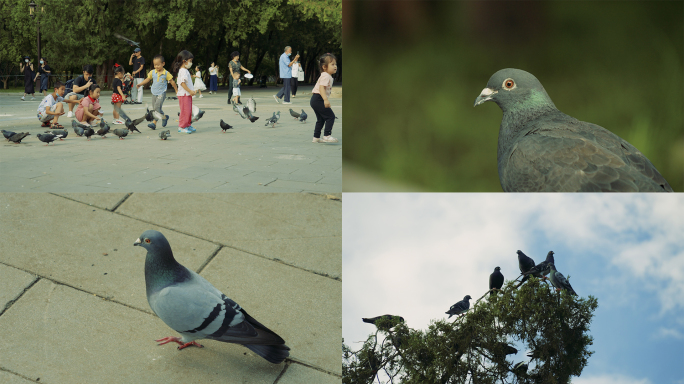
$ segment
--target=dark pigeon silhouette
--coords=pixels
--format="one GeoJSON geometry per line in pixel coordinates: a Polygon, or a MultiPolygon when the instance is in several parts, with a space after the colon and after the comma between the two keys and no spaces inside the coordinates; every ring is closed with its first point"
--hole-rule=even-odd
{"type": "Polygon", "coordinates": [[[5,130],[1,130],[2,133],[6,140],[9,141],[9,138],[15,134],[17,133],[15,132],[5,130]]]}
{"type": "MultiPolygon", "coordinates": [[[[504,281],[504,277],[500,271],[500,267],[497,266],[494,270],[494,272],[490,275],[489,282],[489,288],[490,290],[494,289],[499,290],[502,288],[504,281]]],[[[490,296],[491,296],[495,295],[496,291],[490,291],[490,296]]]]}
{"type": "Polygon", "coordinates": [[[48,130],[43,133],[48,133],[59,136],[59,140],[62,140],[68,136],[68,132],[65,128],[64,130],[48,130]]]}
{"type": "Polygon", "coordinates": [[[120,106],[114,106],[114,107],[117,111],[118,114],[123,118],[125,125],[130,132],[136,132],[140,133],[142,132],[137,129],[137,125],[143,122],[144,121],[146,117],[144,116],[140,118],[133,120],[126,114],[120,106]]]}
{"type": "Polygon", "coordinates": [[[529,274],[536,275],[541,275],[542,279],[546,279],[546,275],[548,275],[550,271],[549,265],[555,262],[553,255],[554,255],[554,251],[549,251],[545,260],[534,267],[528,271],[523,274],[528,276],[529,274]]]}
{"type": "Polygon", "coordinates": [[[20,144],[21,142],[25,137],[30,135],[30,133],[26,132],[24,133],[15,133],[14,135],[10,136],[9,141],[10,141],[16,144],[20,144]]]}
{"type": "Polygon", "coordinates": [[[122,140],[128,135],[129,131],[128,129],[118,128],[112,131],[115,135],[119,137],[120,140],[122,140]]]}
{"type": "Polygon", "coordinates": [[[145,280],[148,303],[155,314],[171,328],[180,333],[181,337],[166,337],[155,341],[161,345],[171,342],[179,343],[178,350],[193,345],[203,347],[194,340],[207,339],[243,345],[268,361],[275,364],[282,363],[289,355],[289,349],[281,337],[253,318],[238,304],[222,293],[200,275],[178,263],[174,257],[169,243],[162,233],[152,230],[147,230],[133,244],[147,249],[145,265],[145,280]]]}
{"type": "Polygon", "coordinates": [[[294,117],[295,120],[297,120],[299,119],[301,115],[298,113],[294,111],[290,107],[289,111],[291,116],[294,117]]]}
{"type": "Polygon", "coordinates": [[[387,315],[382,315],[371,318],[362,318],[363,322],[372,324],[377,325],[378,320],[384,320],[396,322],[403,322],[405,321],[403,317],[399,316],[392,315],[386,314],[387,315]]]}
{"type": "MultiPolygon", "coordinates": [[[[524,274],[533,268],[534,268],[535,264],[534,260],[523,253],[523,252],[519,250],[517,251],[519,263],[519,268],[522,274],[524,274]]],[[[521,283],[525,282],[529,277],[531,275],[524,275],[523,280],[522,278],[521,283]]],[[[541,274],[537,273],[532,275],[536,277],[541,278],[541,274]]]]}
{"type": "Polygon", "coordinates": [[[72,127],[75,133],[79,136],[83,136],[84,133],[86,129],[90,128],[90,125],[87,125],[80,123],[75,119],[73,119],[72,122],[72,127]]]}
{"type": "Polygon", "coordinates": [[[221,119],[220,122],[220,126],[224,134],[228,129],[233,129],[233,126],[230,125],[226,123],[221,119]]]}
{"type": "Polygon", "coordinates": [[[301,122],[305,122],[308,116],[302,108],[302,111],[299,117],[299,121],[301,122]]]}
{"type": "Polygon", "coordinates": [[[449,311],[445,312],[445,313],[450,315],[449,318],[454,315],[458,315],[468,310],[470,306],[469,301],[471,299],[473,299],[468,295],[466,295],[463,300],[456,303],[450,307],[449,311]]]}
{"type": "Polygon", "coordinates": [[[46,146],[50,144],[49,143],[53,142],[59,138],[60,138],[60,136],[50,133],[42,133],[37,134],[37,136],[40,141],[43,142],[47,143],[46,146]]]}
{"type": "Polygon", "coordinates": [[[88,128],[84,130],[84,136],[86,136],[88,141],[90,141],[91,138],[95,133],[94,129],[92,127],[88,127],[88,128]]]}
{"type": "Polygon", "coordinates": [[[486,87],[475,101],[475,106],[493,100],[503,111],[498,142],[498,169],[501,186],[505,192],[672,192],[672,188],[649,160],[631,144],[604,128],[594,124],[580,121],[558,110],[540,82],[530,73],[517,69],[508,68],[500,70],[490,77],[486,87]]]}

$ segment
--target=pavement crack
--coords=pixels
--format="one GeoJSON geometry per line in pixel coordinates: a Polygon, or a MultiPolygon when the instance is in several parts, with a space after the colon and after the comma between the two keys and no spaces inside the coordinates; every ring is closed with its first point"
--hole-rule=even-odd
{"type": "Polygon", "coordinates": [[[224,246],[223,245],[219,245],[216,249],[198,269],[196,272],[199,274],[204,270],[207,265],[211,262],[224,246]]]}
{"type": "Polygon", "coordinates": [[[1,316],[15,303],[31,288],[42,278],[32,273],[30,274],[36,276],[34,280],[27,286],[26,286],[20,294],[14,299],[9,301],[5,306],[0,312],[0,316],[1,316]]]}
{"type": "Polygon", "coordinates": [[[277,384],[288,369],[291,363],[291,361],[287,360],[286,359],[285,366],[278,376],[276,378],[273,384],[277,384]]]}
{"type": "Polygon", "coordinates": [[[274,182],[278,180],[278,178],[276,178],[272,180],[262,185],[265,187],[274,182]]]}
{"type": "Polygon", "coordinates": [[[131,192],[129,193],[128,193],[111,209],[109,209],[109,211],[114,212],[134,193],[131,192]]]}

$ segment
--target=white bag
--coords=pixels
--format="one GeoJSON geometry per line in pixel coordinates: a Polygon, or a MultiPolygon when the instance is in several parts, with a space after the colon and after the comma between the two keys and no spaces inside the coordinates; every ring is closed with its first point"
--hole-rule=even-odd
{"type": "Polygon", "coordinates": [[[300,65],[297,77],[298,79],[298,81],[304,81],[304,74],[303,70],[300,65]]]}

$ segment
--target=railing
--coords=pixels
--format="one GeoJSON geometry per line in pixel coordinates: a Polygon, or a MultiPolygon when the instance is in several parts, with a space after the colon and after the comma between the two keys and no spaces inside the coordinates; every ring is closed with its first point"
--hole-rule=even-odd
{"type": "MultiPolygon", "coordinates": [[[[24,81],[24,77],[23,73],[18,75],[0,75],[0,79],[4,80],[9,77],[10,78],[7,83],[9,89],[11,87],[15,88],[19,87],[23,88],[24,81]]],[[[66,83],[66,81],[79,76],[79,75],[63,73],[64,74],[50,74],[48,81],[48,89],[57,81],[61,81],[62,83],[66,83]]],[[[39,89],[40,83],[40,77],[39,75],[34,84],[35,88],[39,89]]],[[[0,87],[4,87],[4,83],[0,82],[0,87]]]]}

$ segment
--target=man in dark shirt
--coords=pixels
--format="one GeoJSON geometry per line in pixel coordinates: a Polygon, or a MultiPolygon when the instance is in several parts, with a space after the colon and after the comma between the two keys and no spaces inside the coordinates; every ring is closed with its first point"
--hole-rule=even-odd
{"type": "Polygon", "coordinates": [[[135,48],[134,52],[131,56],[129,61],[129,65],[133,65],[135,70],[131,73],[134,78],[134,85],[132,89],[136,94],[131,97],[139,103],[142,103],[143,93],[143,87],[138,88],[137,85],[144,81],[145,77],[144,68],[145,61],[144,57],[142,57],[140,48],[135,48]]]}
{"type": "MultiPolygon", "coordinates": [[[[75,79],[73,83],[73,87],[71,92],[64,96],[64,100],[79,100],[85,97],[87,91],[90,86],[95,81],[91,78],[94,72],[94,69],[92,65],[83,65],[83,75],[75,79]]],[[[73,117],[73,110],[75,103],[69,103],[69,111],[67,115],[69,118],[73,117]]]]}

